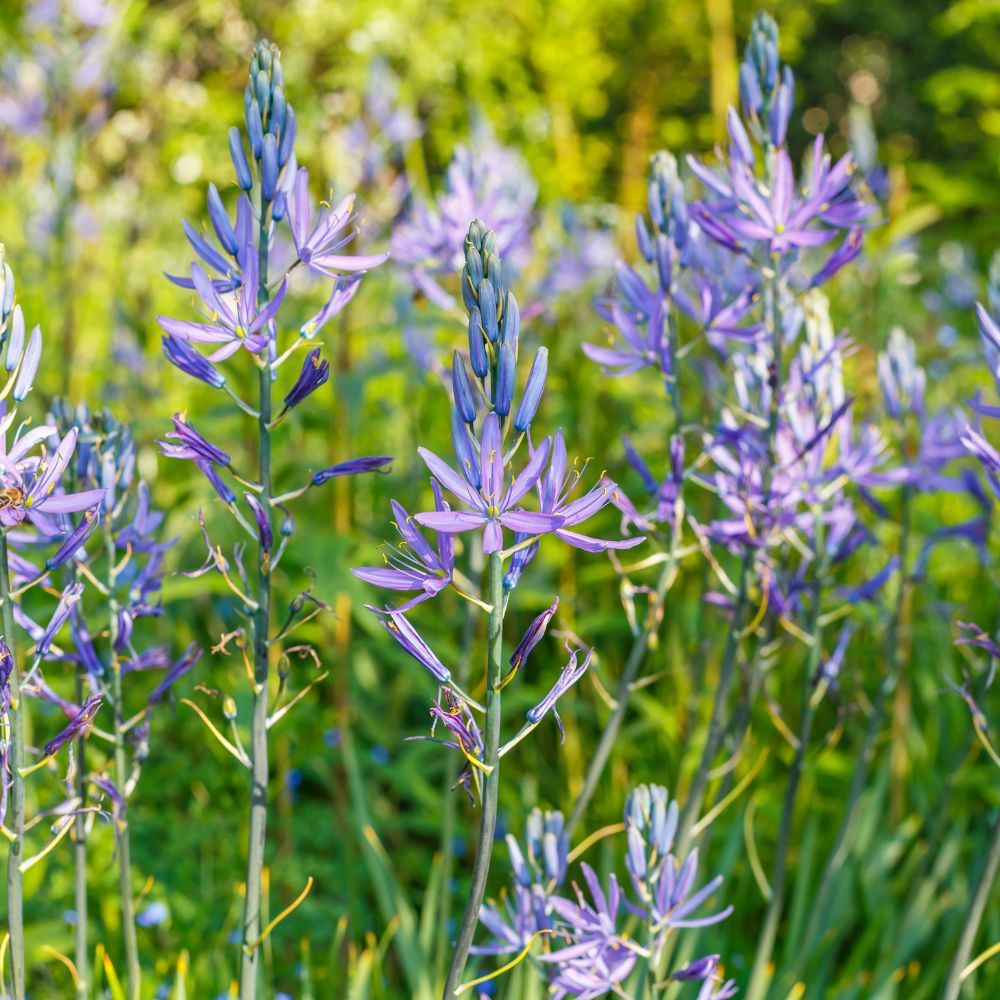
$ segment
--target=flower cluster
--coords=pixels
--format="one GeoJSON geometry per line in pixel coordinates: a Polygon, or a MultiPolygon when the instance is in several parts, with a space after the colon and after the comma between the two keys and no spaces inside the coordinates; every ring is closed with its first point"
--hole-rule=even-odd
{"type": "MultiPolygon", "coordinates": [[[[491,934],[491,942],[473,949],[482,955],[527,954],[538,938],[545,938],[535,957],[546,975],[553,997],[590,1000],[622,992],[639,961],[656,963],[670,934],[684,929],[708,927],[729,917],[732,907],[704,916],[696,914],[721,887],[721,876],[696,889],[697,849],[681,860],[671,853],[678,824],[678,807],[661,785],[639,785],[626,800],[624,819],[626,846],[624,859],[632,889],[631,895],[612,873],[604,883],[588,863],[580,863],[586,889],[572,882],[572,896],[564,892],[571,853],[561,813],[535,810],[528,817],[524,850],[511,834],[506,838],[514,883],[501,903],[489,902],[480,911],[480,924],[491,934]],[[636,917],[646,925],[647,934],[636,934],[629,929],[636,917]]],[[[678,982],[695,980],[703,982],[702,1000],[722,1000],[736,995],[735,983],[724,979],[717,953],[691,962],[674,970],[669,977],[678,982]]]]}

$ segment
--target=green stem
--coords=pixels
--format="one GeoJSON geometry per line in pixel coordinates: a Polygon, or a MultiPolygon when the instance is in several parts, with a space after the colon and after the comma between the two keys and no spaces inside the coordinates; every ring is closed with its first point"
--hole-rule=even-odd
{"type": "MultiPolygon", "coordinates": [[[[667,591],[671,585],[676,564],[681,530],[681,519],[679,516],[672,528],[669,554],[657,583],[645,624],[639,634],[635,637],[615,692],[615,706],[602,732],[599,743],[591,758],[583,786],[574,803],[566,828],[567,834],[571,834],[581,821],[596,789],[615,744],[626,713],[634,682],[661,619],[660,611],[667,591]]],[[[675,311],[671,308],[668,312],[668,347],[672,374],[666,383],[672,409],[675,434],[680,435],[683,429],[683,412],[678,374],[677,351],[678,331],[675,311]]],[[[681,482],[677,504],[683,504],[683,481],[681,482]]]]}
{"type": "Polygon", "coordinates": [[[140,1000],[141,976],[131,879],[131,851],[127,796],[127,786],[129,780],[125,733],[125,719],[120,661],[115,650],[118,628],[118,616],[116,552],[112,531],[111,516],[109,511],[104,518],[105,547],[107,566],[109,656],[112,679],[114,755],[115,782],[123,801],[117,808],[116,823],[119,889],[126,968],[127,997],[131,1000],[140,1000]]]}
{"type": "Polygon", "coordinates": [[[783,804],[771,884],[771,895],[760,935],[746,996],[747,1000],[763,1000],[779,924],[783,912],[789,850],[796,804],[811,736],[818,700],[813,697],[814,687],[821,663],[822,645],[822,629],[820,621],[822,576],[824,568],[822,524],[818,510],[815,519],[815,549],[816,567],[812,590],[811,620],[809,633],[813,641],[809,654],[803,688],[800,732],[783,804]]]}
{"type": "Polygon", "coordinates": [[[3,636],[11,655],[12,667],[9,680],[10,706],[8,712],[9,734],[9,764],[11,776],[10,802],[12,838],[9,849],[7,888],[7,906],[10,943],[11,983],[13,1000],[25,1000],[25,964],[22,874],[19,867],[22,861],[25,818],[25,786],[20,771],[25,762],[24,712],[27,710],[20,691],[20,671],[15,647],[13,607],[10,591],[7,536],[6,531],[0,531],[0,601],[2,605],[3,636]]]}
{"type": "MultiPolygon", "coordinates": [[[[453,754],[448,756],[444,781],[444,805],[441,838],[441,885],[438,903],[437,938],[434,955],[434,967],[435,981],[439,981],[447,960],[448,930],[452,897],[451,883],[454,867],[454,843],[456,823],[456,802],[458,797],[453,792],[460,773],[459,755],[453,754]]],[[[469,687],[467,673],[478,620],[477,606],[467,602],[467,610],[462,642],[462,654],[458,666],[458,682],[464,690],[469,687]]],[[[482,555],[478,547],[473,558],[473,570],[478,570],[481,579],[482,555]]]]}
{"type": "MultiPolygon", "coordinates": [[[[89,994],[88,913],[87,874],[87,833],[86,816],[81,810],[74,820],[74,901],[76,916],[75,939],[75,964],[77,972],[76,1000],[86,1000],[89,994]]],[[[86,800],[87,793],[85,757],[86,739],[82,736],[77,740],[76,751],[77,767],[75,781],[76,793],[82,807],[86,800]]],[[[83,680],[85,669],[81,664],[76,675],[76,703],[82,705],[85,699],[83,680]]]]}
{"type": "Polygon", "coordinates": [[[657,583],[656,594],[645,624],[640,632],[635,638],[615,692],[615,706],[606,723],[599,742],[591,758],[582,789],[576,799],[566,826],[566,834],[571,834],[581,821],[596,789],[615,744],[626,713],[633,684],[659,622],[657,610],[661,604],[668,588],[673,567],[673,560],[668,560],[657,583]]]}
{"type": "Polygon", "coordinates": [[[845,808],[834,844],[827,859],[810,913],[792,974],[792,982],[798,979],[805,961],[811,953],[813,943],[822,929],[822,923],[827,915],[827,905],[850,847],[849,835],[854,828],[858,803],[863,792],[874,755],[874,747],[889,696],[895,688],[900,665],[899,632],[904,608],[908,582],[907,573],[911,519],[911,492],[909,487],[904,487],[902,494],[901,533],[898,553],[900,562],[900,584],[886,639],[887,671],[877,689],[862,742],[861,751],[856,760],[845,808]]]}
{"type": "Polygon", "coordinates": [[[745,610],[752,551],[748,550],[741,564],[739,586],[730,627],[727,633],[718,682],[710,720],[708,733],[699,764],[694,776],[680,817],[676,842],[676,857],[685,858],[692,836],[692,830],[699,816],[713,762],[722,744],[726,731],[726,708],[736,672],[736,656],[738,649],[743,616],[745,610]]]}
{"type": "MultiPolygon", "coordinates": [[[[251,782],[249,832],[240,979],[240,1000],[254,1000],[257,994],[261,950],[258,941],[261,930],[261,890],[265,851],[269,770],[267,721],[269,702],[270,565],[268,555],[258,542],[258,568],[257,607],[254,618],[254,689],[251,728],[251,782]]],[[[258,441],[258,480],[261,485],[260,500],[269,517],[272,491],[270,460],[271,448],[269,425],[271,418],[271,370],[265,365],[259,370],[258,441]]],[[[258,305],[263,305],[268,299],[267,279],[268,261],[267,202],[261,201],[258,256],[260,288],[258,305]]]]}
{"type": "Polygon", "coordinates": [[[503,562],[498,552],[488,556],[488,602],[494,608],[489,615],[487,628],[486,713],[483,763],[492,770],[482,778],[482,808],[476,855],[468,898],[452,956],[444,991],[444,1000],[453,1000],[460,984],[477,925],[484,897],[494,841],[499,783],[499,759],[501,706],[503,607],[503,562]]]}
{"type": "Polygon", "coordinates": [[[989,846],[984,861],[961,933],[958,945],[947,978],[941,1000],[958,1000],[962,985],[961,971],[968,965],[977,932],[990,897],[990,893],[1000,867],[1000,812],[993,820],[989,846]]]}

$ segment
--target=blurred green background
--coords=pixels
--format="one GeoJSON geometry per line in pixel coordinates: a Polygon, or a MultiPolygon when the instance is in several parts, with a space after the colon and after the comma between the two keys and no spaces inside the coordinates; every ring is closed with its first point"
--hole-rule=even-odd
{"type": "MultiPolygon", "coordinates": [[[[404,170],[418,200],[437,192],[454,146],[487,122],[500,142],[520,150],[539,186],[535,258],[524,283],[545,272],[566,204],[600,222],[628,257],[633,214],[643,202],[647,157],[658,148],[705,153],[720,136],[726,104],[735,99],[736,64],[755,6],[723,0],[480,0],[269,0],[257,3],[194,1],[121,4],[93,54],[93,32],[66,6],[53,24],[33,27],[19,3],[0,7],[0,232],[29,323],[41,323],[46,340],[35,400],[62,392],[132,419],[144,472],[178,542],[170,566],[193,569],[204,557],[194,518],[210,491],[197,474],[157,456],[154,442],[178,410],[237,452],[248,427],[161,359],[156,314],[184,314],[190,296],[162,278],[189,265],[180,219],[201,223],[207,182],[233,189],[225,131],[241,119],[246,57],[259,36],[281,46],[289,98],[297,110],[299,159],[341,195],[357,187],[365,218],[364,249],[384,249],[399,201],[390,186],[404,170]],[[363,171],[356,132],[373,74],[388,72],[399,81],[399,103],[423,124],[423,134],[363,171]]],[[[445,767],[437,747],[402,740],[425,730],[432,683],[388,643],[361,605],[373,596],[346,569],[372,561],[388,528],[390,495],[411,507],[427,497],[417,444],[448,451],[449,425],[438,378],[414,363],[404,325],[419,328],[438,362],[463,333],[424,302],[409,306],[405,279],[391,262],[367,279],[343,322],[327,331],[332,382],[278,432],[277,476],[291,488],[311,469],[358,454],[395,454],[393,475],[337,481],[298,504],[296,537],[278,578],[279,600],[289,601],[314,574],[314,592],[335,610],[303,633],[331,674],[274,733],[274,810],[269,839],[274,913],[315,877],[314,892],[268,941],[274,986],[300,996],[342,997],[352,968],[368,963],[371,997],[407,995],[361,849],[359,804],[350,795],[345,767],[355,758],[368,795],[367,812],[418,908],[441,836],[445,767]]],[[[869,260],[834,288],[834,320],[859,342],[857,393],[874,406],[874,356],[892,325],[904,325],[930,367],[932,403],[961,402],[981,380],[970,308],[995,245],[1000,182],[1000,6],[993,0],[841,0],[769,3],[799,87],[790,143],[800,152],[817,131],[889,170],[888,225],[871,236],[869,260]]],[[[838,933],[810,967],[819,988],[805,996],[932,998],[941,985],[997,791],[995,776],[970,742],[965,706],[939,694],[952,664],[951,619],[994,620],[994,588],[974,551],[958,544],[938,550],[907,608],[900,640],[909,663],[879,755],[848,877],[836,899],[838,933]]],[[[140,931],[149,989],[172,981],[180,953],[188,952],[195,998],[224,994],[234,973],[245,822],[245,779],[183,706],[160,712],[133,810],[135,881],[171,911],[165,925],[140,931]]],[[[720,650],[723,620],[701,604],[702,564],[688,560],[647,672],[591,813],[590,828],[617,820],[629,785],[656,780],[683,794],[720,650]]],[[[601,327],[590,305],[608,272],[554,300],[527,333],[552,351],[545,421],[570,430],[577,449],[631,486],[618,438],[625,432],[663,468],[667,423],[654,381],[604,379],[578,348],[601,327]]],[[[631,640],[609,560],[545,547],[512,602],[512,634],[558,591],[562,625],[598,645],[600,685],[611,690],[631,640]]],[[[856,708],[881,665],[885,616],[866,610],[840,704],[825,710],[830,738],[811,755],[797,872],[822,863],[863,725],[856,708]]],[[[547,726],[511,756],[500,823],[517,832],[532,805],[569,808],[607,710],[595,685],[585,681],[565,712],[566,744],[547,726]]],[[[37,997],[70,996],[65,970],[38,949],[72,950],[69,850],[32,871],[27,889],[37,997]]],[[[720,820],[709,867],[728,873],[726,895],[737,913],[710,938],[738,972],[751,953],[763,900],[745,861],[742,805],[720,820]]],[[[209,648],[233,622],[233,603],[211,578],[168,577],[164,620],[145,626],[179,651],[192,638],[209,648]]],[[[764,853],[775,834],[788,754],[762,706],[750,755],[773,748],[753,795],[764,853]]],[[[119,932],[109,829],[92,837],[94,934],[117,956],[119,932]]],[[[217,653],[183,684],[232,691],[245,714],[248,697],[237,660],[217,653]]],[[[448,663],[459,658],[465,609],[445,597],[427,638],[448,663]]],[[[955,498],[917,503],[917,527],[924,535],[962,506],[955,498]]],[[[476,815],[458,795],[458,900],[476,815]]],[[[509,702],[523,709],[551,678],[527,676],[509,702]]],[[[976,997],[1000,993],[997,961],[979,976],[976,997]]],[[[986,917],[983,943],[1000,938],[1000,907],[986,917]]],[[[294,686],[315,676],[311,661],[292,662],[294,686]]],[[[493,885],[504,881],[502,847],[493,885]]],[[[894,545],[892,521],[878,529],[894,545]]]]}

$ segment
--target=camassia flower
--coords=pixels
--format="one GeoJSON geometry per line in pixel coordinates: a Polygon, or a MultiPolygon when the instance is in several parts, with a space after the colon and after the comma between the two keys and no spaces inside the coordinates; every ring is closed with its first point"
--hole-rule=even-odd
{"type": "Polygon", "coordinates": [[[209,361],[216,362],[230,357],[242,347],[257,355],[268,345],[269,337],[267,327],[280,308],[287,288],[286,281],[282,281],[272,298],[262,306],[257,305],[260,285],[256,250],[251,247],[246,251],[241,286],[232,296],[219,292],[201,265],[195,261],[191,266],[191,281],[200,298],[207,322],[184,321],[158,315],[157,321],[167,334],[180,339],[200,343],[219,345],[207,356],[209,361]]]}
{"type": "Polygon", "coordinates": [[[562,516],[519,509],[515,506],[537,482],[547,461],[551,444],[550,439],[544,439],[522,471],[508,484],[506,480],[499,418],[492,411],[484,420],[482,437],[477,456],[463,462],[461,476],[435,454],[424,448],[419,448],[419,453],[431,472],[441,484],[472,510],[464,511],[438,511],[416,514],[418,523],[443,533],[457,533],[484,528],[483,551],[487,554],[499,551],[503,546],[502,527],[532,535],[549,533],[561,527],[565,520],[562,516]]]}
{"type": "Polygon", "coordinates": [[[341,253],[357,233],[353,216],[354,195],[349,195],[335,206],[319,213],[314,224],[308,188],[308,171],[301,167],[296,173],[288,205],[288,218],[299,260],[307,267],[327,277],[335,278],[346,272],[363,271],[383,263],[388,257],[388,253],[365,255],[352,255],[341,253]]]}
{"type": "MultiPolygon", "coordinates": [[[[55,429],[49,425],[26,432],[7,449],[5,432],[0,443],[0,523],[7,528],[20,524],[27,518],[45,534],[51,537],[61,535],[61,528],[51,520],[50,516],[92,510],[99,505],[105,494],[105,489],[94,489],[68,494],[56,491],[76,447],[77,431],[73,428],[64,436],[52,454],[30,455],[31,449],[55,435],[55,429]]],[[[9,418],[4,421],[9,428],[9,418]]]]}
{"type": "MultiPolygon", "coordinates": [[[[397,612],[405,611],[439,593],[451,584],[454,573],[454,542],[450,533],[438,533],[436,551],[428,543],[405,509],[393,499],[392,508],[396,526],[403,542],[395,547],[384,546],[383,553],[386,563],[385,567],[362,567],[351,569],[354,575],[372,585],[400,591],[420,591],[418,595],[393,610],[397,612]]],[[[436,511],[444,512],[449,509],[442,497],[440,488],[436,481],[432,480],[436,511]]]]}

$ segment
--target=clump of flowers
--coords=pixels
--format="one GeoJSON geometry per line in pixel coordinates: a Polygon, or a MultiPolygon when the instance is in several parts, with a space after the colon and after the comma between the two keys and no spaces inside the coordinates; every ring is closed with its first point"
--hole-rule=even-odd
{"type": "Polygon", "coordinates": [[[477,219],[469,226],[462,255],[461,292],[468,316],[469,359],[457,352],[453,358],[451,416],[454,463],[422,448],[418,451],[433,478],[435,509],[410,516],[395,502],[396,527],[406,547],[387,556],[387,568],[367,567],[354,570],[359,577],[390,589],[417,592],[417,596],[396,607],[372,608],[399,645],[430,673],[441,689],[431,717],[448,735],[437,740],[462,754],[466,762],[461,781],[479,790],[482,806],[477,853],[471,889],[448,972],[445,994],[450,999],[459,987],[485,891],[494,834],[502,759],[550,714],[558,720],[557,703],[588,669],[593,652],[567,644],[568,660],[546,697],[530,710],[517,732],[504,744],[501,738],[501,693],[540,642],[559,605],[557,600],[534,620],[505,666],[503,662],[503,626],[508,595],[516,584],[510,572],[520,554],[530,552],[549,534],[590,551],[636,546],[642,539],[600,540],[570,530],[612,502],[617,486],[606,480],[574,502],[569,498],[581,475],[568,476],[563,436],[539,437],[535,428],[547,374],[547,349],[538,348],[519,394],[517,364],[521,319],[518,301],[509,285],[499,236],[477,219]],[[488,615],[484,709],[467,694],[404,614],[450,586],[488,615]],[[468,535],[487,558],[487,585],[481,595],[456,573],[452,537],[468,535]],[[420,529],[433,531],[439,541],[431,547],[420,529]],[[538,510],[525,505],[537,492],[538,510]]]}
{"type": "Polygon", "coordinates": [[[207,438],[185,414],[177,414],[160,444],[164,456],[192,464],[200,471],[245,539],[233,549],[231,560],[210,539],[203,512],[199,515],[207,549],[205,564],[190,574],[218,573],[237,598],[246,622],[225,635],[217,649],[224,653],[234,643],[252,686],[253,704],[250,720],[240,720],[233,698],[224,696],[221,708],[230,739],[196,706],[215,738],[250,774],[250,822],[244,914],[240,930],[240,996],[251,999],[257,995],[262,937],[261,898],[269,782],[268,732],[314,682],[286,698],[287,661],[281,643],[325,606],[306,589],[291,602],[289,615],[277,633],[272,628],[272,577],[295,530],[288,504],[333,478],[386,469],[391,460],[387,455],[358,458],[312,471],[282,490],[272,469],[272,442],[290,413],[328,382],[329,368],[314,340],[356,294],[364,273],[385,261],[387,254],[354,254],[350,246],[358,230],[351,195],[314,209],[307,168],[298,166],[295,155],[296,116],[287,98],[280,53],[274,45],[260,41],[252,54],[244,97],[244,129],[229,129],[229,150],[236,181],[235,214],[213,184],[208,187],[207,206],[211,235],[184,224],[195,258],[187,274],[172,278],[177,285],[195,291],[202,315],[198,321],[160,316],[165,357],[185,374],[216,389],[252,421],[257,454],[240,459],[207,438]],[[311,318],[292,320],[289,289],[297,273],[307,272],[327,284],[326,303],[311,318]],[[281,229],[290,237],[295,257],[280,275],[272,271],[272,247],[281,229]],[[298,354],[304,358],[295,377],[289,379],[280,402],[273,398],[276,385],[298,354]],[[275,706],[273,659],[282,664],[277,696],[286,702],[275,706]],[[256,398],[251,403],[240,393],[248,380],[254,384],[256,398]],[[239,729],[249,723],[250,745],[245,749],[239,729]],[[249,543],[253,561],[243,556],[249,543]]]}

